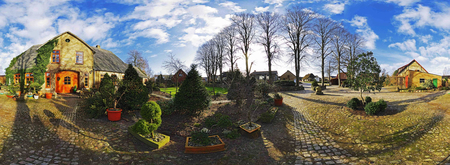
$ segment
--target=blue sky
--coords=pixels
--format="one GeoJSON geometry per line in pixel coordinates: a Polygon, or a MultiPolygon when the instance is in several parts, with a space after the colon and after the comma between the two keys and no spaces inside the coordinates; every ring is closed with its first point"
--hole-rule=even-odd
{"type": "MultiPolygon", "coordinates": [[[[442,75],[445,67],[450,68],[450,2],[438,0],[290,0],[268,0],[240,1],[218,0],[157,0],[153,1],[137,0],[94,0],[90,1],[78,0],[73,1],[65,0],[7,0],[0,2],[0,74],[4,74],[4,70],[9,64],[11,59],[35,44],[41,44],[64,31],[70,31],[91,45],[99,45],[103,48],[113,52],[125,61],[127,57],[127,52],[134,49],[142,52],[155,74],[168,74],[162,66],[163,61],[168,60],[168,53],[173,53],[188,66],[193,63],[198,46],[210,39],[224,27],[232,23],[228,20],[232,14],[238,12],[245,12],[256,13],[265,11],[282,13],[291,5],[297,4],[340,22],[352,33],[357,33],[366,39],[364,50],[372,51],[382,68],[386,69],[389,73],[415,59],[431,73],[442,75]]],[[[263,50],[256,42],[252,46],[250,60],[255,63],[252,69],[260,71],[268,69],[264,56],[263,50]]],[[[294,70],[293,64],[286,62],[289,57],[284,57],[272,67],[281,75],[287,70],[294,70]]],[[[301,76],[310,73],[320,74],[319,64],[313,62],[301,69],[301,76]]],[[[239,68],[244,69],[244,59],[237,62],[239,68]]],[[[289,50],[285,50],[282,54],[288,54],[289,50]]]]}

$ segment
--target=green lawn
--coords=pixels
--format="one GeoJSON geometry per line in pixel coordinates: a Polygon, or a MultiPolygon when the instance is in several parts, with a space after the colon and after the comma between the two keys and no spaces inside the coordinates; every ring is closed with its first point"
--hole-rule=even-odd
{"type": "MultiPolygon", "coordinates": [[[[176,88],[174,87],[171,87],[167,88],[160,88],[160,89],[162,92],[171,93],[172,97],[174,97],[176,93],[176,88]]],[[[215,87],[215,93],[220,92],[223,94],[227,94],[228,92],[229,91],[225,88],[215,87]]],[[[211,87],[206,87],[208,91],[213,91],[213,88],[211,87]]]]}

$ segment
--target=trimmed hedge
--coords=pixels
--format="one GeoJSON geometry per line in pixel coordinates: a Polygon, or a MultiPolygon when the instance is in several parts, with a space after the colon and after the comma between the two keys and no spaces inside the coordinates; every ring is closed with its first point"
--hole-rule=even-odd
{"type": "Polygon", "coordinates": [[[352,98],[349,102],[348,100],[347,107],[348,107],[355,110],[358,106],[358,104],[359,106],[361,101],[357,98],[352,98]]]}
{"type": "Polygon", "coordinates": [[[387,103],[382,99],[381,99],[377,102],[371,102],[366,105],[364,109],[365,109],[365,112],[369,115],[373,115],[379,112],[380,112],[384,111],[387,107],[387,103]]]}
{"type": "Polygon", "coordinates": [[[282,86],[295,86],[295,82],[294,81],[286,80],[278,80],[274,82],[275,85],[282,86]]]}
{"type": "Polygon", "coordinates": [[[366,104],[370,103],[371,101],[372,103],[372,98],[368,96],[366,96],[365,99],[366,104]]]}

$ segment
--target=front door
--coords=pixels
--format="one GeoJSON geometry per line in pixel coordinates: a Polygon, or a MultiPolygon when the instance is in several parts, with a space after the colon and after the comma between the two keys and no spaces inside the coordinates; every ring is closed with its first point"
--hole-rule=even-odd
{"type": "Polygon", "coordinates": [[[439,86],[437,85],[438,83],[437,79],[433,79],[433,84],[436,88],[437,87],[439,86]]]}
{"type": "Polygon", "coordinates": [[[405,79],[405,88],[408,88],[409,76],[406,76],[405,79]]]}
{"type": "Polygon", "coordinates": [[[63,71],[56,74],[56,92],[59,93],[71,93],[73,90],[76,85],[78,88],[78,74],[77,72],[69,71],[63,71]]]}

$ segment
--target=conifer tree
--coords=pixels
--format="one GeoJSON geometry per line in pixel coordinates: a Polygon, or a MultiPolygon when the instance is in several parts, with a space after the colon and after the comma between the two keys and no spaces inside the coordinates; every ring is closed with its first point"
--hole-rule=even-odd
{"type": "Polygon", "coordinates": [[[119,107],[126,111],[127,110],[136,110],[141,108],[143,104],[147,102],[149,100],[148,91],[142,82],[142,78],[140,78],[137,72],[131,64],[129,64],[127,70],[125,71],[125,75],[123,81],[123,86],[120,87],[119,90],[120,93],[127,89],[126,93],[121,97],[123,97],[119,102],[119,107]]]}

